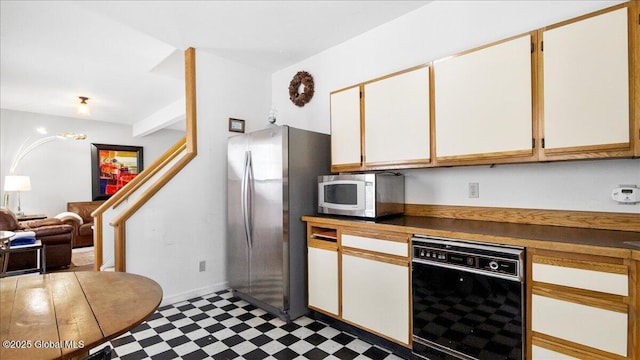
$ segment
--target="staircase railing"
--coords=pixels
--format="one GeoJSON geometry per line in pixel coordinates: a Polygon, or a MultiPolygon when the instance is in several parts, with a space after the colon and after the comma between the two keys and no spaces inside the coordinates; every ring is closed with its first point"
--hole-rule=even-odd
{"type": "Polygon", "coordinates": [[[131,201],[126,208],[114,217],[110,223],[114,228],[114,271],[126,272],[126,240],[125,223],[133,215],[197,155],[196,102],[195,59],[195,48],[188,48],[185,53],[186,135],[175,144],[125,186],[106,201],[92,213],[94,220],[94,248],[95,254],[94,267],[95,271],[100,271],[103,264],[103,214],[110,209],[114,209],[128,199],[157,174],[170,164],[174,163],[144,190],[139,196],[131,201]],[[184,155],[174,162],[180,154],[184,155]]]}

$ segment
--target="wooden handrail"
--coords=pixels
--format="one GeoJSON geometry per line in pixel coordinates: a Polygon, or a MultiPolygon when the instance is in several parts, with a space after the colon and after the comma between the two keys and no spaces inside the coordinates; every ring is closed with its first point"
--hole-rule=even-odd
{"type": "Polygon", "coordinates": [[[128,183],[129,187],[124,191],[119,191],[106,201],[109,202],[108,206],[114,208],[118,206],[149,180],[176,157],[186,149],[186,137],[183,137],[168,150],[164,153],[146,169],[128,183]]]}
{"type": "Polygon", "coordinates": [[[102,243],[103,245],[102,232],[103,226],[102,215],[110,208],[114,208],[127,199],[136,191],[162,169],[168,165],[180,154],[186,150],[185,155],[176,162],[124,210],[111,221],[111,225],[114,226],[114,238],[115,271],[126,271],[125,222],[197,155],[196,98],[195,63],[195,48],[188,48],[185,52],[185,80],[186,102],[186,135],[143,171],[91,214],[94,218],[94,234],[95,254],[94,269],[99,272],[103,262],[102,243]]]}
{"type": "Polygon", "coordinates": [[[94,211],[92,215],[94,219],[93,231],[94,249],[94,270],[99,272],[103,262],[102,234],[102,212],[98,213],[94,211]]]}
{"type": "Polygon", "coordinates": [[[115,228],[115,271],[126,271],[125,263],[125,235],[124,226],[126,221],[150,199],[183,168],[196,156],[192,153],[184,156],[173,166],[166,172],[137,198],[122,212],[115,217],[110,224],[115,228]]]}
{"type": "Polygon", "coordinates": [[[186,149],[186,137],[184,137],[171,147],[149,166],[128,183],[119,191],[98,207],[91,215],[94,219],[93,231],[94,237],[94,270],[98,272],[103,263],[103,254],[102,247],[103,243],[102,230],[102,215],[110,208],[115,208],[125,200],[171,161],[186,149]]]}

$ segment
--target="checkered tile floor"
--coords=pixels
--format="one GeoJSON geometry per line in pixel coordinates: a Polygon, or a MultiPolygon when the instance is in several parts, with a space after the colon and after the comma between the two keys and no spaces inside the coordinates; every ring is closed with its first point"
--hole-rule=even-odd
{"type": "Polygon", "coordinates": [[[142,359],[245,359],[253,360],[274,359],[402,359],[387,350],[370,344],[349,334],[335,329],[321,322],[306,317],[302,317],[288,324],[274,316],[236,297],[230,291],[226,290],[217,293],[162,307],[145,322],[131,331],[110,342],[113,349],[112,358],[125,360],[142,359]]]}

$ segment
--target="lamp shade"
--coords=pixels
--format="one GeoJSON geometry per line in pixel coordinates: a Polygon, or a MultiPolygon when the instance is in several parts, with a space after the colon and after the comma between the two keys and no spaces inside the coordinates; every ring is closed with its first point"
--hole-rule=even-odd
{"type": "Polygon", "coordinates": [[[4,191],[18,191],[16,192],[30,191],[31,189],[30,176],[10,175],[5,176],[4,191]]]}

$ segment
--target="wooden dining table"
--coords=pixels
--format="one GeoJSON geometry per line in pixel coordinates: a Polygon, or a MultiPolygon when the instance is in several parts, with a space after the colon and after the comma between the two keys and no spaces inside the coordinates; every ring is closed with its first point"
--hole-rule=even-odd
{"type": "Polygon", "coordinates": [[[154,280],[138,275],[120,272],[62,272],[49,274],[18,277],[0,278],[0,360],[19,359],[61,359],[78,358],[87,355],[89,350],[102,344],[124,333],[138,325],[156,311],[162,299],[162,289],[154,280]]]}

